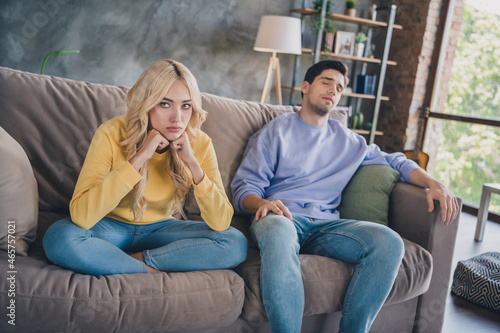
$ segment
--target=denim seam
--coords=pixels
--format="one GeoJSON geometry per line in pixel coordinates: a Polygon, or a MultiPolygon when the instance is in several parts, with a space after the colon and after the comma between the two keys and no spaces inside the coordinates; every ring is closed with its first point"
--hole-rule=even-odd
{"type": "MultiPolygon", "coordinates": [[[[350,293],[346,294],[345,307],[343,307],[343,317],[344,315],[343,326],[341,332],[345,332],[345,324],[346,324],[350,299],[350,293]]],[[[352,283],[351,290],[356,286],[359,276],[361,273],[363,269],[364,265],[364,257],[363,260],[362,260],[359,265],[358,263],[356,269],[360,268],[360,269],[351,282],[352,283]]]]}
{"type": "MultiPolygon", "coordinates": [[[[88,230],[92,233],[107,233],[105,234],[112,233],[116,233],[114,234],[119,233],[115,230],[111,231],[107,230],[88,230]]],[[[127,235],[134,234],[134,232],[118,232],[121,234],[125,234],[127,235]]]]}
{"type": "Polygon", "coordinates": [[[130,248],[133,248],[135,242],[138,237],[139,231],[138,233],[139,229],[139,226],[135,226],[134,228],[134,232],[132,232],[130,233],[134,235],[133,236],[130,242],[130,248]]]}
{"type": "MultiPolygon", "coordinates": [[[[149,266],[154,268],[151,264],[151,256],[149,252],[150,250],[148,249],[143,252],[143,254],[145,261],[149,266]]],[[[184,249],[189,248],[200,247],[198,246],[208,245],[206,244],[196,244],[198,245],[193,245],[180,247],[175,249],[175,251],[184,249]]],[[[164,255],[174,251],[171,250],[167,250],[159,253],[156,255],[164,255]]],[[[212,239],[208,239],[213,243],[221,244],[219,243],[221,242],[212,239]]]]}
{"type": "MultiPolygon", "coordinates": [[[[218,243],[220,243],[223,238],[221,235],[221,232],[212,230],[211,234],[217,236],[211,238],[204,236],[206,237],[198,237],[198,239],[208,239],[218,243]],[[217,238],[218,239],[213,239],[213,238],[217,238]]],[[[184,233],[181,231],[176,230],[174,231],[153,231],[150,233],[161,234],[165,234],[170,235],[178,233],[184,233]]],[[[142,234],[148,234],[151,232],[144,232],[140,233],[138,233],[135,235],[142,234]]]]}
{"type": "MultiPolygon", "coordinates": [[[[351,280],[351,291],[355,287],[358,279],[360,275],[363,268],[367,250],[366,249],[366,244],[356,237],[353,236],[353,235],[342,232],[331,232],[323,230],[317,231],[326,234],[336,234],[351,238],[360,244],[363,248],[363,258],[360,263],[356,264],[356,271],[359,267],[360,269],[356,275],[351,280]]],[[[342,314],[344,320],[342,321],[343,327],[340,327],[340,332],[345,332],[345,325],[347,316],[347,312],[349,305],[350,298],[350,294],[348,292],[345,297],[345,307],[343,307],[342,314]]]]}
{"type": "Polygon", "coordinates": [[[299,233],[306,236],[302,242],[303,243],[299,243],[299,250],[300,252],[300,248],[305,244],[307,244],[308,241],[311,236],[311,231],[313,228],[314,220],[310,218],[306,218],[309,220],[309,227],[307,232],[305,233],[299,233]]]}

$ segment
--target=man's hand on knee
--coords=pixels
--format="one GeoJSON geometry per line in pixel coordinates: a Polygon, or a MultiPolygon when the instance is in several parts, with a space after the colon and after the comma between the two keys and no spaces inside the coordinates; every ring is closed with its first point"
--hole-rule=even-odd
{"type": "Polygon", "coordinates": [[[258,209],[255,215],[255,220],[258,221],[262,216],[262,218],[266,217],[269,212],[272,212],[278,215],[283,215],[293,221],[293,219],[292,215],[287,207],[279,200],[268,201],[266,200],[258,209]]]}
{"type": "Polygon", "coordinates": [[[293,221],[293,217],[289,210],[280,200],[276,200],[270,201],[260,197],[255,194],[250,194],[244,198],[243,205],[244,209],[250,214],[255,214],[255,220],[258,221],[262,217],[266,217],[269,212],[272,212],[278,215],[283,215],[293,221]]]}

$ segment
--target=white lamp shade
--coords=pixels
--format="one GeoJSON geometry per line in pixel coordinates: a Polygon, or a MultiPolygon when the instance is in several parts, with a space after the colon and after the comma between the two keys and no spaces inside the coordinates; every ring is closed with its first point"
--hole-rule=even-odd
{"type": "Polygon", "coordinates": [[[262,17],[254,46],[254,50],[264,52],[272,52],[294,54],[301,54],[301,20],[297,18],[285,16],[277,16],[267,15],[262,17]]]}

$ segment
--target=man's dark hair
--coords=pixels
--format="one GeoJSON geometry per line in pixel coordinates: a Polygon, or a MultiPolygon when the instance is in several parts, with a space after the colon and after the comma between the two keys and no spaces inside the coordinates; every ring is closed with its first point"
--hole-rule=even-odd
{"type": "Polygon", "coordinates": [[[344,77],[345,86],[347,86],[349,80],[347,75],[348,71],[348,67],[344,62],[333,60],[325,60],[317,63],[310,67],[307,71],[305,75],[304,81],[308,81],[311,85],[317,76],[318,76],[325,70],[331,69],[339,71],[344,77]]]}

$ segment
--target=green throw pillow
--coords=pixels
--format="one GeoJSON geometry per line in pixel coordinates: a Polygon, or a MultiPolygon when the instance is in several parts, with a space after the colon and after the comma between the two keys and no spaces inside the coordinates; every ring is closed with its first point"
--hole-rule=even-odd
{"type": "Polygon", "coordinates": [[[388,166],[382,165],[369,165],[359,167],[343,191],[340,205],[337,207],[341,218],[377,222],[388,226],[389,197],[396,183],[399,179],[399,172],[388,166]]]}

